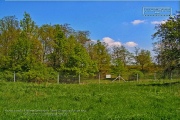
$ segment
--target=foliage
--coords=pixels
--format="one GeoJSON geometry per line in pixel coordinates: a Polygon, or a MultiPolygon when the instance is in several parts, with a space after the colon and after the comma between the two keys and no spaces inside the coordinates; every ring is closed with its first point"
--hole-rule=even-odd
{"type": "Polygon", "coordinates": [[[136,65],[140,65],[141,66],[141,70],[144,74],[145,72],[145,71],[149,70],[147,69],[151,64],[152,63],[150,51],[148,50],[141,49],[139,48],[135,48],[135,56],[134,56],[136,61],[136,65]]]}
{"type": "Polygon", "coordinates": [[[164,70],[164,76],[165,78],[167,74],[169,78],[171,73],[179,64],[180,54],[179,50],[180,48],[180,14],[178,11],[177,14],[173,16],[172,16],[163,24],[161,24],[157,26],[156,27],[157,32],[156,32],[152,35],[154,40],[156,37],[157,41],[155,42],[154,43],[154,51],[156,52],[157,56],[156,56],[158,64],[162,66],[164,70]]]}
{"type": "Polygon", "coordinates": [[[90,40],[88,39],[89,32],[85,31],[74,31],[68,24],[62,25],[57,24],[55,25],[48,25],[48,24],[38,27],[29,14],[25,12],[22,20],[18,21],[16,20],[15,16],[5,17],[0,21],[1,34],[0,35],[0,50],[5,52],[0,52],[0,71],[4,72],[7,71],[10,73],[16,72],[18,76],[19,80],[27,81],[40,80],[47,80],[49,79],[48,75],[50,74],[45,71],[50,70],[53,74],[55,71],[63,74],[72,74],[76,75],[80,73],[86,76],[95,74],[97,70],[96,63],[91,60],[84,46],[85,42],[90,40]],[[6,37],[11,35],[11,38],[6,37]]]}
{"type": "Polygon", "coordinates": [[[35,65],[37,66],[33,68],[27,72],[18,73],[21,75],[22,74],[21,78],[23,78],[18,80],[20,80],[30,82],[45,82],[49,81],[49,82],[53,81],[57,79],[57,72],[56,72],[51,68],[46,67],[41,65],[35,65]]]}
{"type": "Polygon", "coordinates": [[[13,73],[7,70],[6,71],[0,72],[0,79],[3,80],[9,81],[13,81],[14,77],[13,78],[13,73]]]}
{"type": "Polygon", "coordinates": [[[138,78],[138,80],[144,77],[144,75],[141,71],[135,70],[131,70],[129,76],[128,80],[137,80],[138,78]]]}
{"type": "Polygon", "coordinates": [[[55,81],[57,74],[62,75],[67,75],[78,76],[79,74],[83,77],[99,77],[104,78],[106,74],[112,74],[116,76],[119,74],[123,75],[127,75],[129,71],[132,68],[145,74],[156,71],[161,71],[162,67],[166,71],[172,71],[175,67],[179,66],[179,31],[179,14],[175,16],[170,18],[167,22],[156,27],[157,32],[152,36],[161,40],[155,43],[156,47],[158,42],[161,44],[161,49],[157,47],[155,50],[157,54],[158,62],[160,64],[153,63],[150,51],[143,49],[135,48],[135,55],[129,51],[123,46],[109,46],[105,43],[99,40],[94,42],[89,38],[90,32],[88,31],[77,31],[72,28],[69,24],[62,24],[64,25],[57,24],[53,25],[49,24],[38,26],[28,13],[25,12],[22,19],[18,21],[15,16],[7,16],[1,19],[0,20],[0,66],[1,78],[9,81],[13,80],[12,79],[11,75],[15,72],[19,81],[47,81],[51,79],[55,81]]]}
{"type": "Polygon", "coordinates": [[[94,56],[93,54],[93,60],[96,62],[98,70],[98,73],[104,77],[105,77],[105,73],[106,74],[109,72],[110,68],[110,56],[108,52],[107,46],[104,44],[106,43],[104,43],[99,40],[98,40],[96,44],[94,44],[93,49],[94,53],[93,51],[94,56]]]}
{"type": "Polygon", "coordinates": [[[111,59],[112,64],[111,67],[111,73],[117,76],[117,75],[121,74],[121,76],[126,73],[127,73],[128,64],[129,65],[133,64],[132,63],[133,58],[131,53],[123,46],[115,46],[112,48],[111,59]]]}

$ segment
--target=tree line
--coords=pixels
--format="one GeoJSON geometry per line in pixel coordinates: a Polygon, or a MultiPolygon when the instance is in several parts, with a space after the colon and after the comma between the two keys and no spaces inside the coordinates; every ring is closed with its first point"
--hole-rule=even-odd
{"type": "Polygon", "coordinates": [[[179,58],[180,54],[179,49],[179,14],[173,17],[169,18],[167,23],[156,26],[157,32],[153,36],[153,38],[164,38],[166,39],[161,39],[157,42],[154,43],[156,54],[157,52],[156,61],[153,61],[150,51],[144,49],[136,48],[133,53],[129,52],[124,46],[116,46],[110,47],[105,43],[99,40],[96,42],[91,41],[89,37],[90,31],[79,31],[75,30],[68,24],[62,24],[64,25],[57,24],[53,25],[49,24],[45,24],[38,26],[28,13],[25,12],[22,20],[18,21],[15,16],[7,16],[0,19],[0,79],[12,80],[11,76],[14,71],[18,78],[23,81],[46,80],[52,80],[56,79],[57,73],[64,76],[72,75],[76,76],[80,74],[87,77],[93,78],[100,75],[103,79],[106,74],[121,75],[125,74],[131,71],[132,74],[137,73],[144,74],[158,70],[162,69],[165,71],[169,70],[172,66],[177,64],[176,62],[179,58]],[[160,43],[161,47],[158,46],[160,43]]]}

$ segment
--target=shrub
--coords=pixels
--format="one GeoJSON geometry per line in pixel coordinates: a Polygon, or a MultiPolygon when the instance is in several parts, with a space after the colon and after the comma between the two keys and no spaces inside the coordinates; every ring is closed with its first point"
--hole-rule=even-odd
{"type": "Polygon", "coordinates": [[[13,72],[9,71],[5,71],[0,74],[2,75],[0,75],[2,80],[13,81],[14,77],[13,72]]]}
{"type": "Polygon", "coordinates": [[[130,71],[130,73],[128,77],[128,80],[137,80],[137,73],[138,75],[138,79],[140,79],[144,77],[144,75],[141,71],[133,70],[134,71],[130,71]]]}

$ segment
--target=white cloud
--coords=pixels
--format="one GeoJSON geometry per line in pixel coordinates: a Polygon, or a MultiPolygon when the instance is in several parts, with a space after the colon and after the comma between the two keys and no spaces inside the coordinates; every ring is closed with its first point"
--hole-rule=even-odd
{"type": "Polygon", "coordinates": [[[88,42],[96,43],[98,41],[96,40],[91,40],[88,42]]]}
{"type": "MultiPolygon", "coordinates": [[[[122,44],[122,43],[121,42],[117,42],[112,39],[113,38],[108,37],[104,37],[102,40],[102,42],[105,42],[109,47],[116,46],[122,46],[122,44]]],[[[130,42],[127,42],[124,44],[123,45],[126,45],[124,46],[131,48],[129,47],[134,47],[138,45],[138,44],[132,41],[128,41],[130,42]]]]}
{"type": "Polygon", "coordinates": [[[145,20],[135,20],[131,22],[133,25],[139,25],[137,24],[145,23],[145,20]]]}
{"type": "Polygon", "coordinates": [[[104,37],[102,40],[102,42],[105,42],[109,47],[116,46],[121,46],[122,45],[121,42],[117,42],[112,39],[113,38],[108,37],[104,37]]]}
{"type": "Polygon", "coordinates": [[[168,21],[152,21],[151,24],[156,24],[154,25],[159,24],[164,24],[168,21]]]}
{"type": "Polygon", "coordinates": [[[126,41],[125,46],[130,47],[134,47],[138,45],[137,43],[130,41],[131,42],[127,42],[126,41]]]}

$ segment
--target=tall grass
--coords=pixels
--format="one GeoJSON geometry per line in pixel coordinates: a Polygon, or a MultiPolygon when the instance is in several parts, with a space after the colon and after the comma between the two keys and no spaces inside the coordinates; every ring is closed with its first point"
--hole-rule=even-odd
{"type": "Polygon", "coordinates": [[[97,84],[93,83],[89,84],[54,84],[46,83],[40,84],[15,82],[17,83],[7,82],[0,82],[0,119],[41,119],[96,119],[100,119],[104,120],[109,119],[173,119],[175,120],[180,119],[180,82],[176,81],[149,81],[145,83],[141,81],[137,82],[119,82],[110,83],[104,82],[106,83],[97,84]]]}

